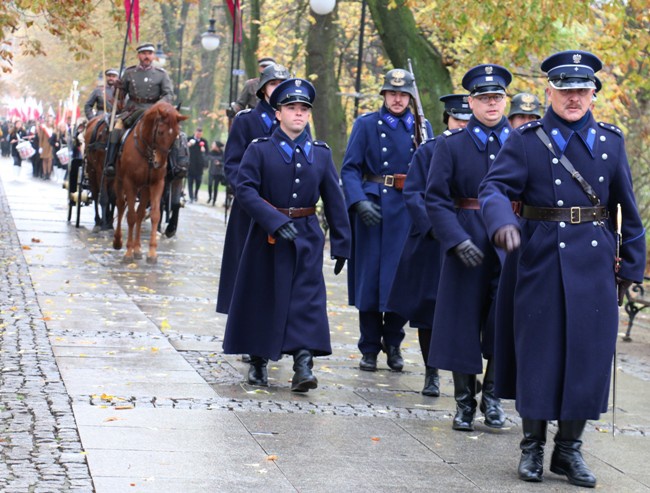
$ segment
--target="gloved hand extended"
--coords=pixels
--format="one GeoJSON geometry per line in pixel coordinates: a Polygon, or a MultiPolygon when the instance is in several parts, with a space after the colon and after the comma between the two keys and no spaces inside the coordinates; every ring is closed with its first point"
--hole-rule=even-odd
{"type": "Polygon", "coordinates": [[[369,200],[363,200],[355,203],[355,209],[357,213],[360,217],[363,222],[366,226],[374,226],[378,225],[381,221],[382,217],[381,212],[381,207],[374,203],[369,200]]]}
{"type": "Polygon", "coordinates": [[[296,228],[292,222],[288,222],[281,226],[277,229],[274,235],[283,239],[287,241],[293,241],[298,237],[298,232],[296,228]]]}
{"type": "Polygon", "coordinates": [[[453,250],[456,256],[468,267],[476,267],[482,264],[484,256],[483,252],[469,239],[468,239],[455,246],[453,250]]]}
{"type": "Polygon", "coordinates": [[[520,237],[520,233],[518,229],[515,225],[509,224],[498,229],[494,235],[494,241],[495,245],[510,253],[519,247],[521,242],[520,237]]]}

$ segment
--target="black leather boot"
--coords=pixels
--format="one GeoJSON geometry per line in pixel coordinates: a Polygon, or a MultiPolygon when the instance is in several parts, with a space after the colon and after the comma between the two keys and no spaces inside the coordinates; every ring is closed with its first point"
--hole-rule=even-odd
{"type": "Polygon", "coordinates": [[[172,206],[172,212],[169,221],[165,230],[165,236],[168,238],[172,238],[175,234],[177,229],[178,221],[179,216],[180,204],[176,204],[172,206]]]}
{"type": "Polygon", "coordinates": [[[373,372],[377,370],[377,354],[371,353],[364,353],[360,362],[359,366],[360,370],[367,371],[371,371],[373,372]]]}
{"type": "Polygon", "coordinates": [[[473,431],[474,427],[473,422],[477,403],[475,399],[476,391],[476,375],[453,372],[454,390],[454,395],[456,402],[456,414],[453,420],[452,429],[460,431],[473,431]]]}
{"type": "Polygon", "coordinates": [[[439,369],[427,366],[425,370],[425,382],[423,390],[421,392],[423,395],[437,397],[440,395],[439,384],[439,375],[438,370],[439,369]]]}
{"type": "Polygon", "coordinates": [[[387,362],[390,369],[397,372],[401,372],[403,368],[404,363],[399,346],[386,346],[387,362]]]}
{"type": "Polygon", "coordinates": [[[480,411],[484,414],[485,418],[484,422],[487,426],[495,428],[502,428],[505,422],[505,415],[499,399],[495,396],[494,373],[494,365],[492,360],[488,360],[486,371],[482,386],[482,394],[480,406],[480,411]]]}
{"type": "Polygon", "coordinates": [[[317,388],[318,380],[312,373],[313,363],[313,358],[312,353],[308,350],[303,349],[295,352],[293,356],[294,360],[293,370],[295,371],[292,380],[291,392],[307,392],[308,390],[317,388]]]}
{"type": "Polygon", "coordinates": [[[586,421],[582,420],[570,420],[564,421],[560,420],[558,423],[558,431],[555,437],[555,445],[551,461],[550,470],[556,474],[565,475],[570,483],[575,485],[592,488],[596,487],[596,478],[585,463],[580,450],[582,444],[581,437],[586,421]]]}
{"type": "Polygon", "coordinates": [[[110,134],[106,152],[105,166],[104,171],[104,175],[107,177],[114,177],[116,173],[115,170],[115,164],[119,147],[119,143],[122,135],[122,129],[113,129],[110,134]]]}
{"type": "Polygon", "coordinates": [[[257,356],[250,356],[250,365],[248,375],[248,382],[250,385],[261,386],[268,386],[268,373],[267,369],[268,359],[257,356]]]}
{"type": "Polygon", "coordinates": [[[547,421],[543,420],[533,420],[522,418],[523,438],[520,444],[520,448],[522,452],[518,469],[519,478],[528,482],[542,482],[544,455],[544,446],[546,442],[547,425],[547,421]]]}

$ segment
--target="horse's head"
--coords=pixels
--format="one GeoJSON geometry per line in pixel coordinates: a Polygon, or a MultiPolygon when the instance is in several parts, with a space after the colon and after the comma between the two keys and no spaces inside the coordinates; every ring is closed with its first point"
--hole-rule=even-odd
{"type": "Polygon", "coordinates": [[[186,120],[188,116],[180,114],[174,106],[164,101],[160,101],[147,110],[144,117],[145,125],[150,127],[150,133],[146,130],[142,133],[150,136],[150,143],[153,153],[153,158],[159,168],[166,166],[167,158],[168,154],[174,143],[180,131],[179,122],[186,120]]]}

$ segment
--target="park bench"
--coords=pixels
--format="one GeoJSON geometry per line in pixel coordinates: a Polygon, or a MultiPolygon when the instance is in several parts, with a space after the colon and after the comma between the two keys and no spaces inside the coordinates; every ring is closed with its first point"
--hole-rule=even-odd
{"type": "MultiPolygon", "coordinates": [[[[625,310],[629,317],[627,330],[623,339],[623,340],[628,342],[632,340],[630,336],[631,331],[636,315],[641,311],[649,306],[650,306],[650,297],[646,297],[645,292],[644,284],[640,284],[634,283],[631,287],[627,289],[626,294],[627,301],[625,304],[625,310]]],[[[644,283],[650,279],[650,277],[644,276],[644,283]]]]}

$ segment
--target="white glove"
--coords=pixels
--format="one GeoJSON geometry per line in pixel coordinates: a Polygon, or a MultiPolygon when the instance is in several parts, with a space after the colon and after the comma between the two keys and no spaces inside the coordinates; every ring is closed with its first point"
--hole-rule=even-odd
{"type": "Polygon", "coordinates": [[[188,142],[188,143],[190,146],[195,144],[196,142],[196,140],[194,139],[190,139],[188,142]]]}

